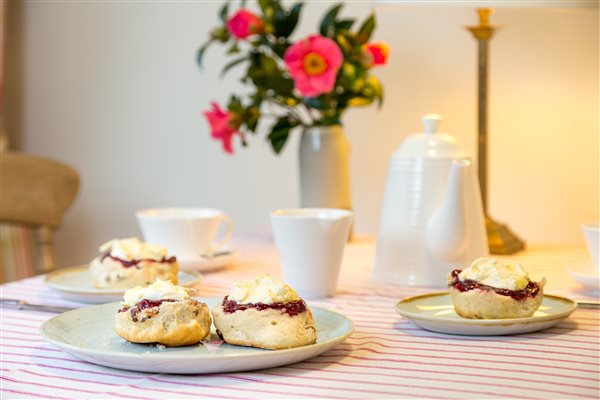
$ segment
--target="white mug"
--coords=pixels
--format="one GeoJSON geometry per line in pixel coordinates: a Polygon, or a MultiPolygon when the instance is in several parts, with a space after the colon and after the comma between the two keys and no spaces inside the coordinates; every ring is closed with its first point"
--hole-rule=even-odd
{"type": "Polygon", "coordinates": [[[284,279],[303,299],[314,299],[328,297],[335,294],[343,253],[353,218],[353,212],[345,209],[311,208],[278,210],[271,213],[271,219],[275,241],[281,262],[284,279]]]}
{"type": "Polygon", "coordinates": [[[135,213],[146,242],[163,246],[167,248],[171,254],[175,255],[179,261],[193,261],[203,257],[209,257],[223,248],[230,239],[232,234],[234,225],[232,219],[220,210],[207,208],[155,208],[141,210],[135,213]],[[226,231],[221,239],[216,240],[219,225],[223,222],[227,225],[226,231]]]}
{"type": "Polygon", "coordinates": [[[586,241],[587,247],[593,262],[593,266],[600,272],[600,227],[598,223],[592,223],[588,224],[583,224],[582,227],[586,241]]]}

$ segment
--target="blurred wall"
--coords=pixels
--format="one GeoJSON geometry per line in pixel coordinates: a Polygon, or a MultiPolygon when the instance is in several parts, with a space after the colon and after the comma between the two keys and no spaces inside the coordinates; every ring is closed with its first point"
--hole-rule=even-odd
{"type": "MultiPolygon", "coordinates": [[[[237,142],[235,156],[225,156],[217,142],[212,141],[201,113],[213,99],[224,103],[231,93],[243,91],[234,72],[221,81],[218,74],[224,63],[224,52],[215,46],[207,53],[205,70],[200,71],[195,64],[195,52],[216,22],[220,2],[9,2],[6,83],[6,122],[14,148],[67,162],[80,170],[83,187],[56,238],[59,265],[83,264],[95,255],[98,245],[110,238],[140,235],[134,215],[136,209],[160,206],[206,206],[222,208],[236,220],[238,232],[268,231],[270,210],[298,205],[297,137],[292,138],[280,156],[274,156],[262,134],[251,138],[249,148],[243,150],[237,142]]],[[[506,222],[529,243],[583,243],[578,224],[598,219],[599,166],[598,97],[598,9],[553,11],[500,9],[492,21],[504,27],[491,42],[490,89],[490,210],[495,219],[506,222]]],[[[475,12],[467,8],[399,7],[378,7],[379,26],[375,39],[388,41],[393,49],[389,66],[376,71],[387,89],[383,109],[367,108],[348,111],[345,124],[352,147],[352,187],[357,233],[376,233],[388,157],[409,133],[420,131],[420,116],[430,111],[444,115],[442,130],[455,135],[463,147],[474,152],[476,128],[476,43],[462,26],[477,23],[475,12]]],[[[312,32],[328,3],[316,2],[307,5],[296,39],[312,32]]],[[[371,2],[351,2],[345,9],[346,16],[366,16],[372,7],[371,2]]]]}

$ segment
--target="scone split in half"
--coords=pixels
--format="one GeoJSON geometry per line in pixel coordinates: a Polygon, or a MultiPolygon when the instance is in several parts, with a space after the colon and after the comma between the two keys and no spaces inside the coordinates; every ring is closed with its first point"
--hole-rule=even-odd
{"type": "Polygon", "coordinates": [[[489,258],[480,258],[464,271],[454,270],[448,275],[448,287],[456,313],[462,317],[474,319],[496,319],[523,318],[532,316],[539,307],[543,298],[543,291],[546,281],[534,282],[530,280],[527,273],[518,263],[510,264],[489,258]]]}
{"type": "Polygon", "coordinates": [[[212,320],[207,305],[189,297],[190,289],[174,285],[169,282],[158,279],[155,283],[147,287],[138,286],[126,292],[122,304],[115,317],[115,330],[119,336],[131,342],[138,343],[157,343],[172,347],[190,345],[200,342],[209,334],[212,320]]]}
{"type": "Polygon", "coordinates": [[[288,285],[275,279],[267,274],[263,274],[254,280],[246,282],[234,284],[231,294],[223,299],[222,303],[213,308],[214,323],[218,334],[226,343],[268,349],[284,349],[303,346],[315,343],[317,338],[315,322],[311,311],[307,304],[288,285]]]}
{"type": "Polygon", "coordinates": [[[112,240],[100,246],[101,255],[94,259],[90,264],[90,273],[96,287],[103,289],[128,289],[140,285],[144,286],[152,283],[158,278],[171,281],[176,284],[179,266],[175,257],[169,257],[167,249],[161,246],[145,243],[136,238],[112,240]]]}

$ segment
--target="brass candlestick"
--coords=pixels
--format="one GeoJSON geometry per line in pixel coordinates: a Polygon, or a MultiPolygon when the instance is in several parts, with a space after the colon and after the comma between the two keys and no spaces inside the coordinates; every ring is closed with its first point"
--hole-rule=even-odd
{"type": "Polygon", "coordinates": [[[480,184],[488,238],[489,249],[492,254],[511,254],[524,248],[526,244],[505,225],[495,221],[488,215],[487,181],[487,92],[488,70],[488,49],[489,41],[499,27],[490,25],[489,19],[494,10],[490,8],[477,9],[481,23],[477,26],[468,26],[467,29],[471,32],[478,42],[478,175],[480,184]]]}

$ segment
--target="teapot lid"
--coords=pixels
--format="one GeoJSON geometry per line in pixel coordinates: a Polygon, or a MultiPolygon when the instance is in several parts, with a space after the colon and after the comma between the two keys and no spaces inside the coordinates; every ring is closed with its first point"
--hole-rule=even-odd
{"type": "Polygon", "coordinates": [[[442,117],[437,114],[427,114],[422,117],[424,128],[424,133],[412,134],[408,137],[404,141],[393,155],[392,157],[407,158],[463,158],[467,156],[457,144],[455,138],[446,134],[436,132],[442,117]]]}

